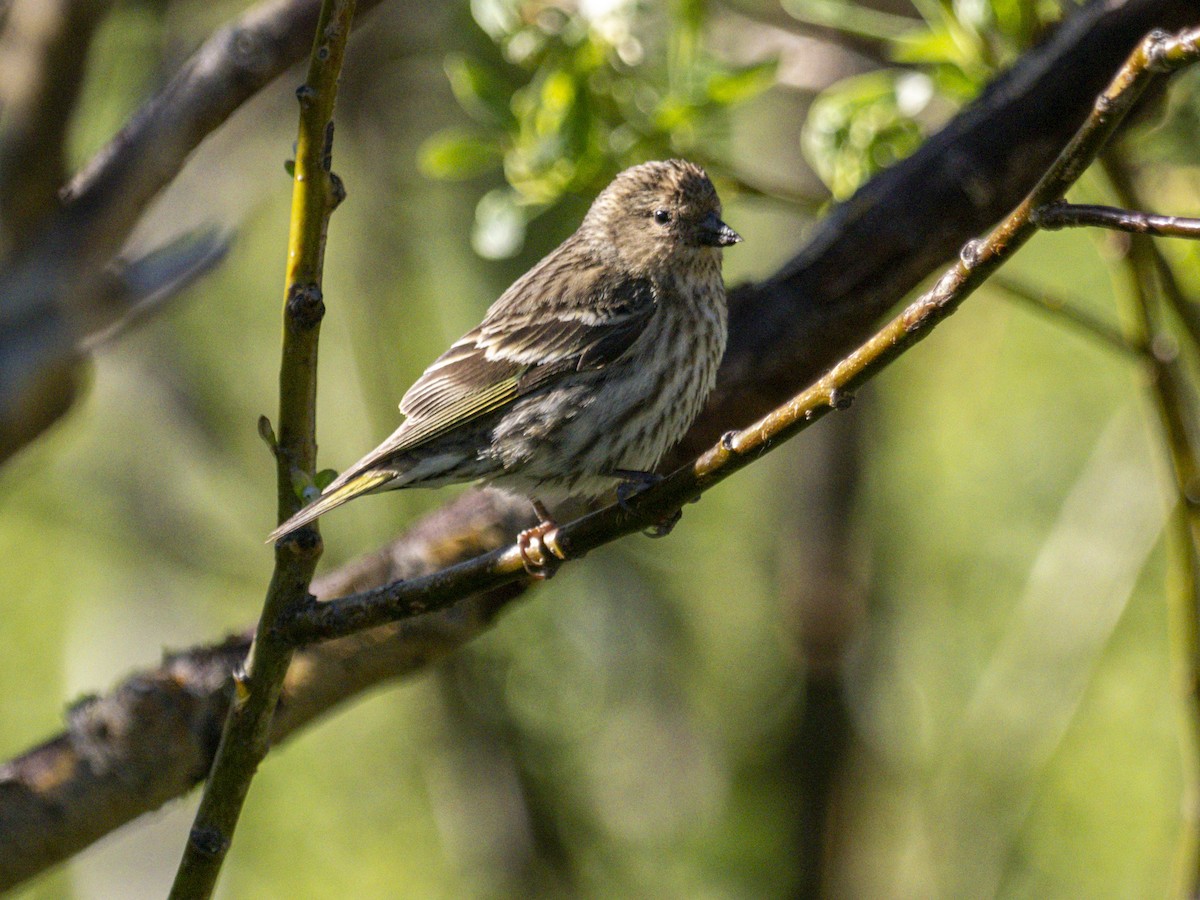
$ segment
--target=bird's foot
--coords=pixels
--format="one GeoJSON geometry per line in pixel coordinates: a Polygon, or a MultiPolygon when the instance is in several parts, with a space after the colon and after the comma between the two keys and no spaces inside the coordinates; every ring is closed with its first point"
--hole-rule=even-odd
{"type": "Polygon", "coordinates": [[[663,477],[657,473],[622,469],[615,469],[612,474],[621,480],[617,487],[616,499],[619,505],[627,512],[633,512],[628,503],[635,495],[661,481],[663,477]]]}
{"type": "Polygon", "coordinates": [[[682,517],[682,509],[680,508],[666,515],[649,527],[643,530],[644,535],[651,538],[660,538],[668,536],[682,517]]]}
{"type": "Polygon", "coordinates": [[[539,518],[539,524],[523,531],[518,535],[517,544],[525,570],[531,576],[540,580],[548,579],[554,575],[560,563],[566,559],[566,554],[558,543],[558,524],[553,520],[545,506],[535,500],[533,504],[539,518]]]}
{"type": "MultiPolygon", "coordinates": [[[[636,494],[662,481],[663,476],[656,473],[631,470],[617,469],[612,473],[622,480],[617,489],[617,503],[627,512],[632,512],[629,502],[636,494]]],[[[667,515],[643,531],[646,536],[653,538],[660,538],[669,534],[682,517],[682,510],[678,509],[667,515]]]]}

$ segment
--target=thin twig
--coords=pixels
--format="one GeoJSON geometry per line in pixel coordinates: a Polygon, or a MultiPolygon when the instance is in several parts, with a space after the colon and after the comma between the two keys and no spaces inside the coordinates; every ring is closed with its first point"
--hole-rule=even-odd
{"type": "MultiPolygon", "coordinates": [[[[1151,346],[1152,384],[1170,449],[1179,496],[1191,522],[1196,553],[1200,554],[1200,448],[1197,444],[1196,402],[1190,391],[1187,378],[1178,355],[1177,342],[1164,323],[1155,299],[1154,280],[1157,270],[1150,240],[1131,238],[1128,256],[1136,331],[1133,338],[1151,346]]],[[[1116,155],[1106,154],[1101,157],[1102,168],[1120,202],[1136,202],[1134,188],[1122,162],[1116,155]]],[[[1200,616],[1200,595],[1195,609],[1200,616]]]]}
{"type": "Polygon", "coordinates": [[[1000,288],[1006,295],[1023,303],[1027,306],[1065,322],[1121,354],[1143,362],[1149,353],[1149,347],[1136,345],[1116,327],[1101,319],[1086,312],[1062,297],[1055,296],[1042,287],[1036,287],[1011,276],[997,274],[991,279],[990,286],[1000,288]]]}
{"type": "MultiPolygon", "coordinates": [[[[1167,595],[1172,672],[1176,679],[1182,707],[1189,712],[1179,732],[1185,761],[1182,809],[1192,811],[1183,817],[1184,836],[1180,841],[1179,881],[1183,892],[1194,896],[1198,877],[1195,854],[1197,835],[1196,803],[1200,793],[1194,757],[1200,723],[1200,631],[1200,451],[1194,439],[1196,424],[1187,380],[1176,351],[1160,349],[1147,358],[1148,384],[1165,438],[1177,495],[1177,510],[1167,521],[1167,539],[1172,551],[1172,571],[1177,574],[1177,584],[1168,585],[1167,595]]],[[[1160,299],[1155,289],[1156,263],[1151,240],[1139,235],[1132,238],[1124,262],[1127,274],[1130,315],[1130,339],[1153,347],[1175,347],[1162,320],[1160,299]]],[[[1132,181],[1118,152],[1105,152],[1099,160],[1119,203],[1132,207],[1137,201],[1132,181]]]]}
{"type": "MultiPolygon", "coordinates": [[[[984,239],[966,244],[957,262],[930,289],[810,387],[747,428],[727,434],[704,454],[622,505],[612,505],[558,528],[557,542],[567,558],[578,557],[621,536],[645,529],[829,413],[849,403],[853,391],[924,336],[955,309],[1038,230],[1035,211],[1061,198],[1095,158],[1142,92],[1159,75],[1200,58],[1200,28],[1174,37],[1156,32],[1145,38],[1094,105],[1089,118],[1023,202],[984,239]]],[[[367,628],[441,608],[473,592],[515,581],[524,576],[519,549],[514,545],[427,576],[324,603],[313,600],[288,612],[277,624],[280,631],[297,644],[345,636],[367,628]]]]}
{"type": "Polygon", "coordinates": [[[1028,52],[914,153],[871,179],[851,199],[837,205],[806,234],[804,247],[769,280],[731,293],[729,347],[709,408],[670,457],[674,466],[698,455],[727,429],[758,418],[861,343],[917,284],[949,261],[967,237],[983,234],[1019,203],[1080,126],[1097,98],[1140,40],[1152,28],[1184,29],[1196,25],[1195,2],[1174,9],[1156,0],[1124,0],[1120,3],[1087,3],[1072,12],[1045,42],[1028,52]]]}
{"type": "MultiPolygon", "coordinates": [[[[1186,294],[1158,243],[1147,241],[1140,244],[1142,251],[1151,258],[1164,297],[1183,325],[1194,353],[1200,354],[1200,302],[1186,294]]],[[[1105,155],[1105,173],[1116,195],[1126,199],[1132,208],[1142,208],[1144,204],[1130,167],[1113,155],[1105,155]]],[[[1183,221],[1195,223],[1200,220],[1192,219],[1183,221]]]]}
{"type": "MultiPolygon", "coordinates": [[[[312,475],[315,470],[316,369],[319,328],[324,311],[321,289],[326,233],[329,217],[344,196],[340,182],[331,170],[333,116],[339,75],[355,9],[355,0],[324,0],[318,22],[307,79],[298,92],[300,111],[284,309],[284,335],[280,381],[279,437],[276,448],[279,520],[286,518],[300,506],[294,487],[296,470],[312,475]]],[[[235,676],[235,690],[209,778],[170,895],[177,900],[211,897],[254,774],[269,748],[271,723],[294,651],[270,627],[286,610],[308,599],[309,584],[322,548],[318,531],[310,528],[276,546],[275,569],[243,673],[235,676]]]]}
{"type": "MultiPolygon", "coordinates": [[[[70,706],[63,731],[0,766],[0,895],[68,858],[133,819],[191,791],[212,765],[213,740],[229,713],[229,674],[245,661],[253,631],[249,629],[217,643],[166,654],[160,665],[135,671],[108,691],[70,706]]],[[[318,718],[387,680],[420,673],[480,635],[519,593],[513,588],[473,599],[445,615],[421,617],[341,641],[328,642],[298,651],[288,672],[271,728],[272,747],[318,718]]],[[[531,524],[529,503],[493,491],[474,491],[413,524],[402,542],[314,579],[312,593],[325,597],[340,596],[360,585],[430,572],[464,553],[486,553],[531,524]]]]}
{"type": "Polygon", "coordinates": [[[1036,216],[1038,225],[1045,230],[1055,230],[1074,227],[1098,227],[1130,233],[1163,237],[1200,238],[1200,219],[1146,213],[1127,209],[1098,205],[1074,204],[1062,201],[1045,206],[1038,210],[1036,216]]]}

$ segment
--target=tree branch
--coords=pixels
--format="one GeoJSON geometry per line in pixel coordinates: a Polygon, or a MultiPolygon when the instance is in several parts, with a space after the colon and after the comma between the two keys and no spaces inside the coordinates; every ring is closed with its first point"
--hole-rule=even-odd
{"type": "MultiPolygon", "coordinates": [[[[1183,325],[1193,353],[1200,355],[1200,305],[1195,298],[1186,295],[1170,265],[1156,241],[1139,242],[1135,252],[1144,253],[1153,263],[1152,268],[1157,275],[1163,295],[1183,325]]],[[[1134,178],[1128,166],[1121,163],[1119,155],[1105,154],[1105,172],[1114,192],[1121,202],[1129,201],[1131,208],[1136,208],[1142,202],[1134,178]]]]}
{"type": "MultiPolygon", "coordinates": [[[[1197,705],[1200,701],[1200,467],[1200,447],[1196,442],[1196,401],[1177,353],[1177,347],[1162,320],[1161,293],[1155,289],[1155,276],[1167,268],[1149,239],[1141,235],[1131,238],[1123,263],[1128,282],[1130,339],[1156,349],[1146,360],[1147,383],[1161,427],[1175,482],[1176,508],[1167,521],[1166,539],[1174,577],[1168,582],[1167,595],[1171,671],[1182,706],[1191,713],[1179,738],[1184,759],[1195,753],[1198,722],[1197,705]]],[[[1133,182],[1118,152],[1103,154],[1102,166],[1120,204],[1133,206],[1137,201],[1133,182]]],[[[1200,793],[1195,765],[1184,767],[1181,806],[1192,809],[1200,793]]],[[[1189,872],[1191,889],[1197,882],[1197,872],[1189,872]]],[[[1194,840],[1184,844],[1194,850],[1194,840]]]]}
{"type": "Polygon", "coordinates": [[[869,335],[880,318],[930,273],[952,258],[965,239],[982,233],[1017,205],[1084,121],[1094,101],[1140,39],[1153,28],[1176,30],[1198,22],[1194,3],[1171,0],[1122,0],[1089,3],[1069,17],[1046,43],[1030,51],[911,156],[879,174],[819,223],[803,249],[772,278],[731,293],[730,343],[716,389],[705,412],[670,459],[673,466],[695,457],[732,426],[747,424],[820,375],[869,335]]]}
{"type": "MultiPolygon", "coordinates": [[[[330,217],[345,195],[340,181],[331,169],[334,112],[341,69],[355,11],[355,0],[324,0],[316,27],[307,78],[297,93],[300,110],[285,291],[278,444],[275,448],[279,521],[283,521],[300,506],[295,487],[297,471],[311,478],[316,466],[316,400],[319,327],[324,314],[322,283],[327,230],[330,217]]],[[[322,549],[318,531],[311,527],[275,545],[275,568],[243,672],[235,675],[235,689],[225,726],[170,895],[175,900],[211,897],[254,775],[269,749],[271,723],[294,652],[271,627],[282,615],[307,599],[310,582],[322,549]]]]}
{"type": "Polygon", "coordinates": [[[82,84],[92,36],[111,3],[106,0],[18,0],[10,7],[0,47],[0,57],[5,63],[4,76],[0,81],[0,109],[4,109],[4,130],[0,140],[0,243],[7,253],[26,243],[52,211],[58,208],[58,192],[66,178],[66,140],[71,117],[82,84]]]}
{"type": "MultiPolygon", "coordinates": [[[[81,339],[113,327],[131,308],[118,301],[139,299],[109,290],[105,271],[154,197],[177,175],[196,146],[254,94],[306,54],[317,18],[318,0],[267,0],[212,36],[154,98],[147,102],[124,128],[64,189],[61,208],[49,216],[21,253],[9,260],[0,276],[0,438],[0,463],[39,435],[69,409],[76,391],[81,339]]],[[[361,0],[362,12],[379,4],[380,0],[361,0]]]]}
{"type": "MultiPolygon", "coordinates": [[[[0,891],[8,890],[71,856],[140,815],[192,790],[206,776],[229,708],[229,676],[245,659],[253,636],[249,630],[211,646],[167,654],[159,668],[132,675],[103,697],[88,698],[67,711],[67,730],[0,768],[0,891]]],[[[517,591],[497,592],[485,603],[477,598],[440,616],[428,616],[298,651],[289,669],[271,729],[271,743],[278,743],[310,722],[385,680],[424,670],[484,631],[517,591]]],[[[366,557],[316,581],[311,588],[320,597],[340,596],[370,580],[419,576],[465,553],[475,555],[496,548],[503,533],[514,534],[527,523],[528,503],[517,504],[498,492],[482,491],[465,496],[449,516],[443,511],[429,516],[408,532],[404,547],[366,557]],[[459,531],[466,522],[475,538],[464,541],[459,531]]]]}
{"type": "Polygon", "coordinates": [[[1063,201],[1046,206],[1038,211],[1038,226],[1046,230],[1056,230],[1072,227],[1098,227],[1130,233],[1163,237],[1200,238],[1200,219],[1152,214],[1108,206],[1084,204],[1073,204],[1063,201]]]}

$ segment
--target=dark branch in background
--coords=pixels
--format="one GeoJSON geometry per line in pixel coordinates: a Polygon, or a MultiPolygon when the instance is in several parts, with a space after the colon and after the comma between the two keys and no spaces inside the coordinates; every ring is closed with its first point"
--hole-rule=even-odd
{"type": "MultiPolygon", "coordinates": [[[[687,443],[694,455],[731,426],[745,423],[786,399],[873,331],[877,318],[913,285],[1016,204],[1040,176],[1087,113],[1094,98],[1139,38],[1152,26],[1175,28],[1198,19],[1193,0],[1131,0],[1122,4],[1094,3],[1079,11],[1051,42],[1032,52],[913,158],[874,180],[818,229],[814,242],[772,279],[734,291],[731,344],[718,393],[687,443]]],[[[179,794],[203,775],[226,706],[219,679],[205,680],[205,673],[243,657],[202,648],[175,656],[159,670],[134,677],[72,719],[71,730],[0,769],[0,887],[11,886],[79,850],[100,835],[179,794]],[[188,746],[172,746],[150,760],[147,741],[167,732],[188,746]],[[111,740],[99,728],[84,733],[76,719],[106,721],[111,740]]],[[[521,590],[516,584],[470,598],[441,612],[299,652],[285,687],[273,735],[276,740],[374,682],[413,671],[473,637],[521,590]]],[[[469,494],[439,511],[383,550],[327,577],[313,592],[329,598],[430,572],[506,544],[527,521],[526,505],[489,492],[469,494]]]]}
{"type": "Polygon", "coordinates": [[[14,253],[38,253],[35,237],[58,208],[57,194],[65,177],[65,145],[69,120],[82,85],[83,67],[104,4],[58,0],[19,0],[8,9],[0,47],[8,64],[0,91],[3,131],[0,135],[0,256],[4,268],[0,279],[0,463],[69,408],[78,387],[70,326],[60,305],[66,294],[53,290],[55,274],[53,257],[59,248],[51,246],[32,264],[13,263],[14,253]]]}
{"type": "Polygon", "coordinates": [[[105,0],[16,0],[8,11],[6,25],[0,44],[0,57],[6,62],[5,77],[0,80],[0,109],[4,109],[4,128],[0,143],[0,245],[8,252],[26,245],[44,219],[58,206],[58,193],[67,178],[65,147],[70,121],[82,83],[92,37],[110,3],[105,0]]]}
{"type": "MultiPolygon", "coordinates": [[[[207,775],[228,710],[230,673],[245,660],[252,638],[248,631],[212,647],[168,654],[159,668],[131,676],[107,695],[77,704],[68,711],[66,731],[0,768],[0,891],[7,890],[61,862],[130,821],[193,789],[207,775]]],[[[443,615],[418,618],[342,641],[335,641],[298,651],[289,670],[270,733],[275,744],[340,704],[386,680],[425,669],[483,632],[515,591],[494,593],[490,603],[470,603],[443,615]]],[[[502,494],[477,491],[450,516],[436,512],[411,530],[404,548],[359,560],[315,582],[311,588],[319,597],[341,596],[370,582],[418,576],[465,555],[493,550],[502,534],[514,534],[523,526],[527,504],[510,511],[502,494]],[[466,524],[477,540],[462,537],[466,524]]]]}
{"type": "MultiPolygon", "coordinates": [[[[252,96],[307,53],[317,18],[318,0],[272,0],[257,6],[212,36],[157,95],[141,108],[124,129],[68,184],[60,200],[32,227],[21,251],[5,260],[0,277],[0,436],[0,463],[35,438],[69,409],[75,393],[81,356],[79,342],[113,327],[141,300],[162,290],[158,285],[131,292],[119,279],[120,271],[141,261],[127,261],[115,272],[109,268],[137,221],[160,190],[173,180],[200,142],[252,96]]],[[[211,254],[188,255],[171,265],[160,254],[156,263],[170,270],[166,282],[176,286],[205,270],[187,267],[196,257],[212,262],[211,254]]],[[[78,83],[42,92],[56,95],[77,92],[78,83]]],[[[68,65],[57,76],[78,78],[79,72],[68,65]]],[[[51,157],[62,154],[62,146],[39,148],[51,157]]],[[[363,11],[378,5],[381,0],[362,0],[363,11]]],[[[44,0],[29,0],[29,5],[38,9],[44,0]]],[[[21,172],[0,177],[19,181],[21,172]]]]}
{"type": "MultiPolygon", "coordinates": [[[[1189,387],[1177,346],[1166,323],[1167,299],[1178,314],[1180,302],[1194,308],[1195,302],[1172,292],[1179,290],[1172,271],[1154,242],[1144,238],[1133,237],[1130,241],[1128,258],[1136,274],[1139,330],[1136,337],[1147,342],[1152,351],[1155,386],[1166,402],[1165,425],[1175,459],[1178,487],[1185,510],[1194,523],[1197,543],[1200,547],[1200,454],[1197,416],[1200,405],[1189,387]]],[[[1100,157],[1104,172],[1120,202],[1136,206],[1141,200],[1133,180],[1119,153],[1111,152],[1100,157]]],[[[1200,344],[1193,336],[1192,352],[1200,355],[1200,344]]]]}
{"type": "MultiPolygon", "coordinates": [[[[1133,339],[1146,344],[1151,350],[1148,363],[1152,392],[1170,453],[1180,504],[1191,531],[1191,551],[1188,555],[1189,579],[1195,589],[1200,589],[1200,423],[1197,418],[1200,407],[1192,390],[1179,353],[1179,347],[1165,321],[1166,306],[1162,301],[1164,292],[1156,281],[1159,270],[1156,250],[1146,237],[1134,237],[1130,241],[1125,260],[1129,275],[1133,312],[1133,339]]],[[[1102,156],[1103,169],[1120,202],[1134,205],[1139,199],[1126,168],[1117,152],[1102,156]]],[[[1192,599],[1190,618],[1200,622],[1200,592],[1192,599]]],[[[1200,670],[1194,673],[1196,686],[1200,688],[1200,670]]]]}

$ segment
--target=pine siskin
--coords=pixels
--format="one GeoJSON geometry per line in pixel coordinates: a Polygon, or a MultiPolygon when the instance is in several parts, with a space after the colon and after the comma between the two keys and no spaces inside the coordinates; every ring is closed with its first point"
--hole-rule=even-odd
{"type": "Polygon", "coordinates": [[[480,480],[531,498],[542,524],[521,535],[522,554],[531,572],[545,564],[543,545],[559,556],[547,507],[570,497],[594,499],[623,484],[644,484],[666,451],[685,434],[712,389],[726,343],[726,298],[721,272],[721,249],[742,239],[721,220],[721,202],[704,170],[688,161],[642,163],[621,173],[595,200],[577,231],[511,286],[490,308],[481,324],[452,345],[409,389],[399,407],[407,418],[389,438],[332,482],[322,495],[270,533],[269,541],[284,536],[354,497],[370,492],[480,480]]]}

